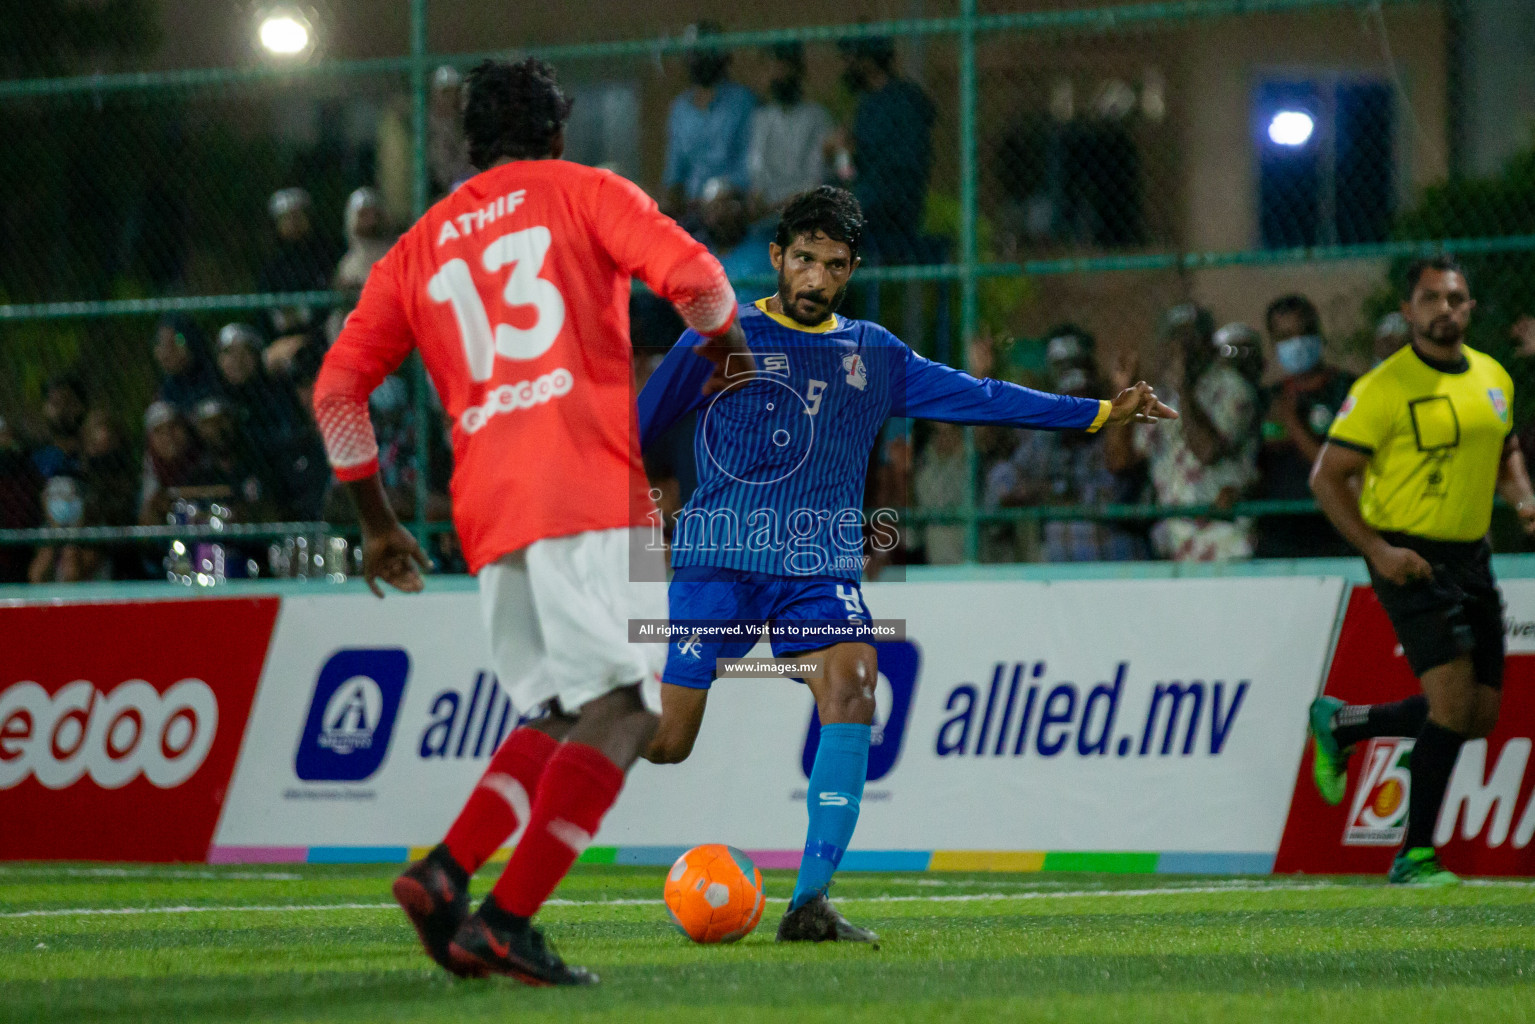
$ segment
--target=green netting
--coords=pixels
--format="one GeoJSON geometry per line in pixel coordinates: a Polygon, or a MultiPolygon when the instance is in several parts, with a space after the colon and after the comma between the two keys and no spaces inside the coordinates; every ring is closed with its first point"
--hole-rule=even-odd
{"type": "MultiPolygon", "coordinates": [[[[1318,308],[1328,363],[1352,375],[1370,367],[1378,322],[1394,308],[1392,276],[1410,256],[1452,249],[1466,259],[1481,302],[1471,340],[1505,360],[1522,385],[1535,243],[1535,155],[1514,156],[1501,173],[1465,174],[1463,15],[1455,4],[1332,0],[1209,0],[1140,4],[1041,3],[1026,13],[974,0],[905,20],[829,20],[826,10],[792,6],[735,11],[710,46],[733,55],[728,74],[788,123],[809,124],[774,87],[799,63],[803,98],[825,112],[796,178],[780,151],[791,125],[729,189],[700,180],[668,189],[669,108],[686,91],[695,38],[663,13],[593,4],[586,17],[510,16],[469,4],[305,7],[319,44],[292,65],[255,56],[252,13],[142,0],[51,1],[0,5],[0,360],[0,577],[79,572],[194,577],[204,556],[232,572],[330,575],[347,569],[350,511],[328,476],[304,397],[318,358],[356,293],[357,275],[336,274],[348,246],[365,254],[468,172],[453,137],[454,75],[484,56],[538,53],[554,61],[576,101],[568,157],[618,169],[670,206],[725,256],[744,298],[773,290],[760,250],[785,179],[850,185],[869,212],[871,247],[847,311],[882,321],[927,356],[1025,384],[1106,395],[1127,352],[1139,354],[1138,373],[1174,390],[1191,382],[1166,378],[1170,311],[1192,303],[1258,332],[1226,334],[1228,360],[1249,370],[1252,406],[1232,428],[1232,457],[1253,464],[1228,490],[1160,488],[1137,457],[1113,472],[1090,450],[1005,430],[891,426],[875,459],[871,499],[907,509],[903,558],[987,560],[1168,554],[1147,528],[1168,510],[1293,542],[1258,554],[1331,553],[1338,548],[1309,510],[1289,468],[1270,465],[1294,424],[1264,311],[1281,294],[1302,293],[1318,308]],[[379,221],[374,243],[345,237],[349,202],[379,221]],[[280,244],[278,220],[310,222],[308,240],[280,244]],[[68,538],[97,553],[61,568],[68,538]]],[[[459,565],[447,519],[448,440],[431,392],[412,364],[374,400],[391,497],[447,569],[459,565]]],[[[636,296],[636,345],[667,346],[676,325],[636,296]]],[[[1521,390],[1515,425],[1535,409],[1521,390]]],[[[1327,414],[1304,397],[1312,428],[1327,414]]]]}

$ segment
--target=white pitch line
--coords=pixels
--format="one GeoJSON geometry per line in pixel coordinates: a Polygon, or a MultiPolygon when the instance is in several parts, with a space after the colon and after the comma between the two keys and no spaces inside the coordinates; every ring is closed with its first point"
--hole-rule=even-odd
{"type": "Polygon", "coordinates": [[[275,881],[296,881],[305,879],[304,875],[292,872],[221,871],[147,868],[143,869],[113,868],[52,868],[42,867],[20,868],[0,866],[0,880],[7,878],[35,878],[74,877],[97,878],[132,878],[150,880],[275,881]]]}
{"type": "MultiPolygon", "coordinates": [[[[1241,883],[1171,888],[1102,889],[1040,892],[1030,892],[853,896],[839,897],[838,903],[941,903],[1006,902],[1097,898],[1326,891],[1357,889],[1365,887],[1331,882],[1301,883],[1241,883]]],[[[166,914],[173,915],[203,913],[296,913],[353,910],[397,910],[394,902],[301,905],[240,905],[89,908],[61,908],[0,912],[0,919],[38,918],[76,916],[128,916],[166,914]]],[[[657,899],[578,900],[555,898],[545,902],[548,907],[658,906],[663,902],[657,899]]],[[[1533,881],[1479,879],[1467,881],[1470,885],[1499,888],[1528,888],[1535,885],[1533,881]]]]}

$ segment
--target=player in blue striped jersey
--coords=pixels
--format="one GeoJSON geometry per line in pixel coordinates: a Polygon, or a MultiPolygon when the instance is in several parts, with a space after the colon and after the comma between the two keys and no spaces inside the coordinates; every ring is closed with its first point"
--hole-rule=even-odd
{"type": "Polygon", "coordinates": [[[639,398],[641,444],[647,445],[683,416],[696,411],[697,488],[677,518],[672,547],[671,621],[699,632],[673,640],[662,679],[663,720],[646,757],[661,763],[681,762],[692,749],[718,659],[744,656],[764,624],[796,626],[797,637],[770,634],[774,656],[816,660],[821,670],[808,676],[823,727],[808,790],[810,825],[796,889],[777,936],[781,941],[874,940],[873,934],[848,923],[826,900],[826,889],[856,826],[867,763],[877,670],[875,650],[858,631],[871,620],[860,591],[865,529],[889,535],[895,519],[865,518],[863,499],[868,459],[887,417],[906,416],[960,423],[1097,431],[1103,424],[1176,418],[1143,381],[1108,402],[1055,395],[968,374],[918,355],[883,327],[836,314],[857,264],[863,216],[850,192],[825,186],[798,196],[785,209],[769,252],[779,280],[776,294],[739,311],[749,353],[721,353],[692,331],[685,332],[646,384],[639,398]],[[836,623],[838,642],[803,638],[808,624],[824,628],[836,623]],[[740,635],[713,637],[705,625],[740,623],[740,635]]]}

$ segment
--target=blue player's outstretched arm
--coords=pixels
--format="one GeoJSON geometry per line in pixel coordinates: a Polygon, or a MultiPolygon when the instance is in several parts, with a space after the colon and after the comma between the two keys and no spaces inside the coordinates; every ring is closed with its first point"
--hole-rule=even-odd
{"type": "Polygon", "coordinates": [[[705,403],[703,388],[713,369],[713,364],[693,350],[705,339],[694,331],[686,330],[647,381],[637,400],[642,451],[679,420],[705,403]]]}
{"type": "Polygon", "coordinates": [[[903,344],[905,365],[904,386],[897,385],[892,396],[891,415],[937,420],[961,424],[995,424],[1039,429],[1096,431],[1109,417],[1111,402],[1042,392],[995,379],[978,379],[953,367],[924,358],[903,344]]]}

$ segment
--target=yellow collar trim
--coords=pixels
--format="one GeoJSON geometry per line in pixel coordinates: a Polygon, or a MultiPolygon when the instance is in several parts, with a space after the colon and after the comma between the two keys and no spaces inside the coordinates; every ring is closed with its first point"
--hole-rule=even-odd
{"type": "Polygon", "coordinates": [[[815,326],[806,326],[785,315],[772,312],[768,307],[768,298],[758,300],[754,303],[755,307],[779,324],[794,330],[809,333],[825,333],[838,329],[838,316],[834,313],[829,315],[825,321],[815,326]]]}

